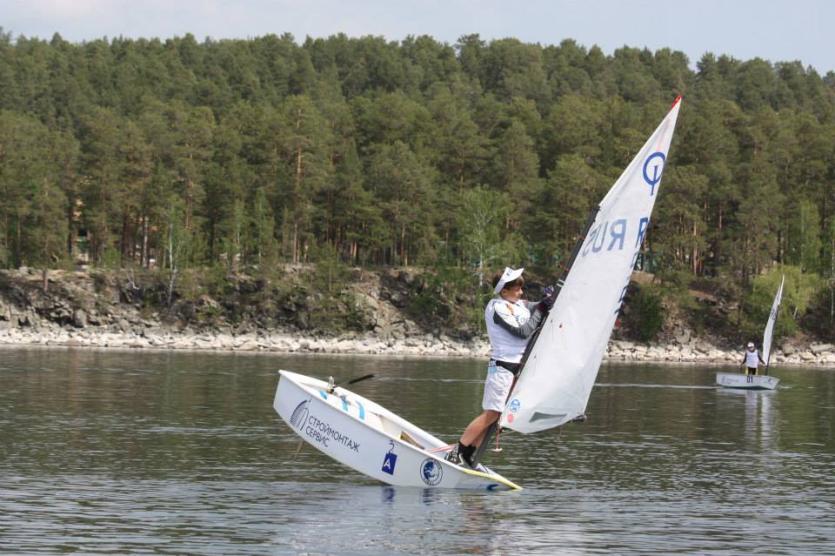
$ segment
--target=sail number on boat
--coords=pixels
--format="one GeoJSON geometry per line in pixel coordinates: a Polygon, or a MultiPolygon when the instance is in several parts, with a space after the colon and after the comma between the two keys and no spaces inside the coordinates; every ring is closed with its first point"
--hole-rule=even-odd
{"type": "MultiPolygon", "coordinates": [[[[611,227],[609,222],[605,222],[600,226],[590,230],[585,244],[581,251],[581,256],[586,257],[590,252],[593,254],[599,253],[603,248],[606,241],[606,234],[609,233],[609,241],[606,251],[612,251],[613,249],[622,250],[624,247],[624,242],[627,236],[628,224],[626,219],[621,218],[611,222],[611,227]]],[[[641,217],[635,227],[637,231],[634,246],[639,247],[642,241],[649,222],[649,217],[641,217]]]]}

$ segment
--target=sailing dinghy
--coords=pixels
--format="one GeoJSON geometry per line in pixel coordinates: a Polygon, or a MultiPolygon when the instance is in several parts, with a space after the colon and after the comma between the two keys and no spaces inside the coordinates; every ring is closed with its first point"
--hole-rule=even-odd
{"type": "MultiPolygon", "coordinates": [[[[681,103],[679,96],[661,123],[602,200],[583,239],[576,247],[571,266],[559,285],[561,290],[547,318],[532,343],[501,419],[501,426],[526,434],[555,427],[582,417],[648,227],[681,103]]],[[[443,460],[443,455],[452,447],[375,403],[345,389],[331,387],[323,381],[281,370],[273,407],[295,433],[310,444],[345,465],[382,482],[400,486],[501,490],[521,488],[480,464],[474,470],[443,460]]]]}
{"type": "Polygon", "coordinates": [[[335,387],[324,381],[282,370],[274,401],[274,408],[292,430],[311,445],[343,464],[370,477],[395,486],[492,490],[519,490],[519,486],[481,465],[475,470],[444,461],[444,456],[450,447],[444,442],[372,401],[341,387],[335,387]]]}
{"type": "Polygon", "coordinates": [[[667,115],[602,200],[560,286],[557,298],[529,351],[500,421],[500,427],[528,433],[549,429],[583,418],[592,389],[650,222],[681,103],[679,96],[667,115]]]}
{"type": "Polygon", "coordinates": [[[727,388],[758,390],[775,390],[780,380],[768,375],[771,351],[773,332],[782,299],[785,278],[783,276],[779,287],[775,295],[763,335],[762,348],[762,358],[765,363],[765,375],[748,375],[740,373],[717,373],[716,382],[719,386],[727,388]]]}
{"type": "Polygon", "coordinates": [[[746,375],[742,373],[728,373],[720,372],[716,374],[716,384],[725,388],[757,390],[774,390],[780,380],[772,376],[764,375],[746,375]]]}

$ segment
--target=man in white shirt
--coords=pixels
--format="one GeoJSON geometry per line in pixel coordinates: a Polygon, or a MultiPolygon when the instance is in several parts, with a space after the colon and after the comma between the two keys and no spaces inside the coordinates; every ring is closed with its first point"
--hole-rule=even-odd
{"type": "Polygon", "coordinates": [[[765,364],[755,347],[754,342],[748,342],[746,351],[743,358],[742,365],[746,367],[747,382],[753,382],[753,376],[758,375],[758,367],[760,363],[765,364]]]}
{"type": "Polygon", "coordinates": [[[522,300],[524,281],[522,277],[523,268],[517,269],[506,267],[503,273],[496,275],[493,280],[495,297],[489,301],[485,309],[485,319],[491,346],[491,357],[488,366],[482,403],[482,412],[467,426],[456,447],[451,450],[445,459],[457,464],[465,464],[473,468],[472,458],[490,426],[497,421],[503,410],[517,374],[529,339],[537,329],[553,304],[554,298],[552,287],[547,289],[545,297],[539,302],[527,302],[522,300]]]}

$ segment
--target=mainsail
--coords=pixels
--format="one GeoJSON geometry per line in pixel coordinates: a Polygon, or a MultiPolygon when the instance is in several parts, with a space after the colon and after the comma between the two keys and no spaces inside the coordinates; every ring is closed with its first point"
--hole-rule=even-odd
{"type": "Polygon", "coordinates": [[[768,368],[771,349],[773,331],[782,297],[784,283],[785,277],[783,276],[779,287],[776,293],[765,329],[764,331],[762,345],[762,358],[768,368]]]}
{"type": "Polygon", "coordinates": [[[564,282],[554,305],[527,357],[522,371],[501,417],[500,425],[525,434],[556,427],[583,415],[650,220],[681,103],[678,96],[668,114],[603,199],[564,282]]]}

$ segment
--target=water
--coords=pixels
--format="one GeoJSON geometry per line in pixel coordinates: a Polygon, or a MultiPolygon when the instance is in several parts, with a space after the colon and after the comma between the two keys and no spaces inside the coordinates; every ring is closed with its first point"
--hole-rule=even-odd
{"type": "Polygon", "coordinates": [[[345,468],[306,445],[297,455],[298,439],[271,408],[279,367],[340,381],[372,372],[377,375],[353,388],[443,438],[454,439],[479,409],[483,361],[378,358],[2,349],[0,353],[0,553],[7,554],[543,554],[710,553],[835,554],[835,437],[835,372],[829,370],[773,369],[783,381],[776,392],[739,392],[713,388],[714,366],[604,365],[592,395],[586,423],[534,435],[502,434],[503,452],[489,455],[486,463],[526,489],[512,494],[389,488],[345,468]]]}

